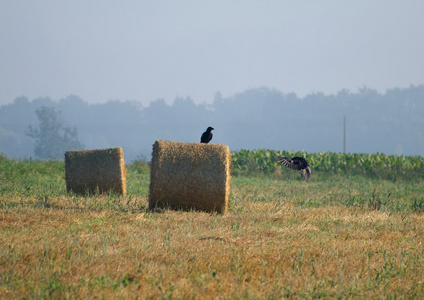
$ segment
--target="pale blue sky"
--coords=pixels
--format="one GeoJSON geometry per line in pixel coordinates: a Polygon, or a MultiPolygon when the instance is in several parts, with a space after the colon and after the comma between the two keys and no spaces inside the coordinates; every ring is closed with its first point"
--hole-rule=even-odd
{"type": "Polygon", "coordinates": [[[157,1],[97,0],[47,1],[1,0],[0,8],[0,105],[11,103],[18,96],[33,98],[48,96],[55,100],[74,94],[93,104],[110,100],[137,100],[145,105],[158,98],[164,98],[169,103],[177,97],[191,97],[196,103],[211,102],[218,91],[225,97],[253,88],[264,86],[277,89],[285,93],[295,92],[300,96],[315,92],[335,93],[344,88],[354,91],[364,86],[383,92],[390,88],[424,84],[424,0],[324,1],[184,1],[157,1]]]}

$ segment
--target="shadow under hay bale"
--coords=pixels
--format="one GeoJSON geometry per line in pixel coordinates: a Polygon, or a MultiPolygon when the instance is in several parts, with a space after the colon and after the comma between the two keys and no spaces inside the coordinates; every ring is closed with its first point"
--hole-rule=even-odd
{"type": "Polygon", "coordinates": [[[159,140],[154,143],[152,156],[149,207],[151,209],[168,207],[185,210],[194,209],[209,212],[225,213],[227,206],[230,189],[230,151],[228,145],[212,144],[190,143],[184,143],[164,141],[159,140]]]}
{"type": "Polygon", "coordinates": [[[125,164],[123,156],[123,151],[121,147],[115,148],[90,150],[68,151],[65,154],[65,173],[67,192],[72,191],[77,194],[114,192],[122,195],[126,195],[126,173],[125,164]]]}

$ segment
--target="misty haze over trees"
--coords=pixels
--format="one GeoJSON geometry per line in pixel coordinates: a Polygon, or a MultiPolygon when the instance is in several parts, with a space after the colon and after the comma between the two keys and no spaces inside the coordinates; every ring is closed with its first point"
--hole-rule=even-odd
{"type": "Polygon", "coordinates": [[[63,127],[63,121],[60,120],[60,113],[55,111],[54,107],[50,108],[43,106],[35,111],[40,123],[38,127],[29,126],[25,134],[35,139],[35,146],[34,153],[36,157],[43,159],[55,159],[63,157],[63,153],[70,149],[80,149],[84,147],[79,143],[77,135],[77,128],[63,127]]]}
{"type": "MultiPolygon", "coordinates": [[[[36,111],[44,107],[60,112],[60,123],[63,128],[72,128],[73,139],[77,146],[86,149],[93,149],[119,146],[123,148],[126,162],[130,162],[141,155],[150,160],[152,145],[157,139],[185,142],[200,142],[200,137],[209,125],[215,128],[212,143],[227,144],[231,150],[247,149],[302,150],[309,152],[343,152],[343,118],[347,118],[346,152],[365,153],[381,152],[387,154],[424,155],[424,84],[403,89],[391,89],[382,94],[368,88],[363,88],[354,93],[344,89],[335,95],[312,94],[300,99],[295,93],[285,94],[277,90],[266,88],[251,89],[227,98],[217,93],[212,104],[195,104],[191,98],[176,98],[170,106],[162,98],[152,102],[146,107],[135,101],[112,101],[102,104],[89,104],[77,96],[70,96],[57,102],[47,98],[38,98],[31,101],[24,97],[16,98],[13,104],[0,106],[0,153],[4,153],[11,158],[40,158],[35,139],[28,135],[28,128],[36,128],[40,124],[36,111]]],[[[62,153],[59,158],[63,159],[62,153]]]]}

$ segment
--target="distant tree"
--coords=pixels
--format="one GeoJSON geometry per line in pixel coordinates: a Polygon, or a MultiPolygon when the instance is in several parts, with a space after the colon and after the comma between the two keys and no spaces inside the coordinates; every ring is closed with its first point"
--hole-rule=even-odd
{"type": "Polygon", "coordinates": [[[82,149],[82,146],[77,137],[77,128],[63,127],[63,123],[60,117],[60,112],[56,112],[54,108],[50,108],[43,106],[35,110],[35,112],[40,122],[39,126],[34,128],[30,124],[25,133],[26,135],[35,139],[35,148],[34,152],[37,157],[43,159],[54,159],[63,158],[65,152],[68,150],[82,149]]]}

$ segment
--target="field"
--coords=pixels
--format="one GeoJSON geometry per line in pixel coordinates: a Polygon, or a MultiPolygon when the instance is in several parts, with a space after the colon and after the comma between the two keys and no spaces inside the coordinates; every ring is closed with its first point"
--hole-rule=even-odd
{"type": "Polygon", "coordinates": [[[346,298],[424,298],[424,190],[422,157],[398,158],[406,163],[377,164],[367,171],[365,163],[355,171],[347,166],[336,166],[331,157],[327,170],[317,157],[313,159],[311,183],[303,182],[300,173],[275,165],[267,151],[253,154],[233,152],[234,166],[228,212],[224,215],[166,210],[148,210],[149,165],[139,160],[127,166],[127,196],[118,196],[113,194],[81,196],[66,193],[63,161],[14,161],[0,155],[0,299],[31,298],[64,298],[217,299],[346,298]]]}

